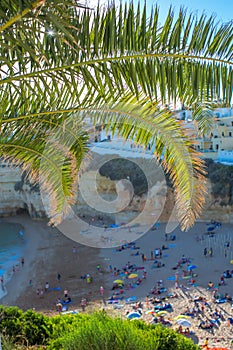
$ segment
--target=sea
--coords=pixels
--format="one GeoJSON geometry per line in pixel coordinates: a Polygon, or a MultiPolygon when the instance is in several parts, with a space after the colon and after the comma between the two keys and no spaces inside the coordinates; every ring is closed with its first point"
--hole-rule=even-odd
{"type": "Polygon", "coordinates": [[[26,243],[24,236],[24,231],[23,227],[19,224],[15,223],[6,223],[0,222],[0,299],[7,294],[6,284],[12,277],[14,273],[17,273],[17,271],[20,267],[21,260],[23,251],[26,243]],[[2,280],[3,278],[3,284],[1,280],[2,280]]]}

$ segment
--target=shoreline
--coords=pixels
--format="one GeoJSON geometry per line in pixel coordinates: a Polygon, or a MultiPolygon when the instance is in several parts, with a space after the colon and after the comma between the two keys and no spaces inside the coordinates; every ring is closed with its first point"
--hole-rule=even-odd
{"type": "Polygon", "coordinates": [[[146,296],[150,294],[153,287],[161,280],[166,290],[161,296],[168,297],[169,293],[177,293],[178,297],[170,300],[174,308],[167,316],[172,322],[172,327],[177,328],[173,318],[184,311],[186,307],[191,305],[194,297],[198,295],[204,295],[211,307],[205,307],[206,311],[204,315],[200,314],[197,319],[192,319],[192,329],[196,336],[195,342],[200,343],[204,337],[209,335],[205,330],[199,330],[198,323],[205,317],[209,318],[215,307],[221,309],[225,314],[225,319],[214,331],[211,343],[217,345],[221,336],[221,344],[226,346],[232,334],[232,329],[227,322],[228,317],[233,317],[231,303],[213,304],[213,291],[207,289],[210,280],[220,294],[229,293],[233,298],[233,278],[225,279],[225,284],[219,286],[221,276],[226,269],[233,270],[233,265],[231,264],[233,240],[232,225],[224,224],[218,229],[213,237],[208,236],[206,222],[197,222],[192,229],[187,232],[182,232],[178,227],[174,232],[177,238],[173,241],[166,241],[165,232],[166,223],[161,223],[157,230],[148,232],[135,241],[139,251],[129,248],[119,251],[116,247],[99,249],[82,245],[71,240],[56,229],[47,225],[47,220],[33,220],[26,216],[19,216],[4,218],[3,220],[9,222],[16,222],[24,226],[27,243],[24,252],[25,263],[6,286],[8,294],[1,299],[1,304],[20,307],[23,311],[30,308],[48,315],[58,314],[56,307],[57,298],[64,298],[64,290],[67,290],[72,302],[68,307],[69,311],[76,310],[83,312],[80,304],[83,297],[88,301],[86,312],[90,312],[104,308],[108,314],[126,319],[127,310],[131,310],[133,305],[126,303],[127,298],[135,297],[143,302],[144,306],[142,319],[151,323],[151,316],[146,313],[146,309],[154,307],[151,303],[146,304],[146,296]],[[123,275],[124,284],[123,293],[124,298],[115,304],[108,304],[107,300],[113,293],[113,281],[118,277],[110,270],[110,266],[120,270],[129,263],[141,267],[137,272],[142,281],[139,286],[129,280],[123,275]],[[162,268],[154,268],[154,262],[151,258],[151,252],[163,245],[167,247],[162,253],[162,257],[157,260],[162,262],[162,268]],[[190,284],[190,278],[186,278],[183,274],[188,268],[189,264],[197,266],[193,271],[196,276],[194,285],[190,284]],[[173,269],[184,254],[189,261],[177,269],[173,269]],[[213,256],[204,256],[204,247],[209,251],[210,246],[213,250],[213,256]],[[89,273],[94,281],[90,284],[82,277],[89,273]],[[177,271],[179,275],[179,288],[175,289],[175,278],[177,271]],[[225,257],[225,244],[228,239],[230,242],[230,246],[225,257]],[[104,299],[100,292],[100,286],[104,286],[104,299]],[[44,292],[46,282],[49,282],[49,291],[44,292]],[[43,289],[43,295],[37,295],[37,289],[43,289]],[[143,263],[141,254],[145,254],[148,258],[143,263]],[[142,278],[143,270],[146,270],[146,278],[142,278]],[[59,282],[57,278],[59,273],[61,277],[59,282]],[[28,285],[31,278],[32,284],[28,285]]]}
{"type": "Polygon", "coordinates": [[[96,269],[97,264],[105,265],[101,261],[99,254],[100,250],[96,248],[91,248],[78,244],[65,236],[55,228],[48,225],[48,221],[43,219],[33,220],[29,217],[20,215],[2,219],[7,222],[16,222],[24,225],[25,233],[25,238],[27,242],[24,253],[25,264],[13,275],[11,280],[6,284],[7,294],[1,300],[2,305],[17,306],[25,310],[30,308],[47,313],[52,313],[56,312],[56,299],[63,297],[63,291],[67,289],[72,299],[72,306],[79,307],[82,297],[86,297],[90,301],[98,297],[99,288],[96,284],[104,285],[104,274],[96,269]],[[80,277],[84,274],[90,273],[95,283],[87,286],[85,282],[80,277]],[[49,284],[49,291],[45,293],[45,285],[47,281],[49,284]],[[37,295],[37,289],[44,291],[43,295],[37,295]],[[59,273],[61,276],[61,280],[56,279],[59,273]]]}

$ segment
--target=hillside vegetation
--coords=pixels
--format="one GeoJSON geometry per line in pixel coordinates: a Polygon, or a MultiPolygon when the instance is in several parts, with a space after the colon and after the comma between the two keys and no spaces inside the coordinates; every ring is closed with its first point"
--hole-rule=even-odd
{"type": "Polygon", "coordinates": [[[104,311],[92,314],[61,315],[50,317],[37,313],[31,310],[24,312],[15,307],[7,307],[0,307],[0,331],[2,335],[3,350],[20,349],[77,350],[85,350],[89,349],[98,350],[172,350],[196,350],[200,348],[190,340],[172,330],[159,325],[148,325],[141,321],[137,321],[122,320],[118,318],[112,318],[106,315],[104,311]]]}

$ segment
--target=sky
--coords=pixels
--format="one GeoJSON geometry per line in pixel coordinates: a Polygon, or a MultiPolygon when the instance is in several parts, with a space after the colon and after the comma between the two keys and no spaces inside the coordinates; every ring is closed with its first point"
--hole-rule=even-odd
{"type": "MultiPolygon", "coordinates": [[[[201,15],[204,11],[208,16],[213,14],[216,15],[216,19],[220,20],[222,22],[228,22],[233,20],[233,0],[145,0],[147,5],[148,11],[149,13],[149,9],[152,5],[154,6],[158,5],[160,9],[160,17],[162,21],[165,18],[167,13],[170,6],[171,5],[178,11],[181,6],[187,9],[189,14],[189,10],[196,14],[201,15]]],[[[112,0],[86,0],[86,2],[89,6],[94,7],[100,2],[101,4],[106,3],[111,3],[112,0]]],[[[116,5],[121,1],[123,3],[133,1],[131,0],[115,0],[116,5]]],[[[134,4],[138,4],[138,0],[133,0],[134,4]]],[[[140,4],[144,4],[144,0],[140,0],[140,4]]],[[[85,1],[82,2],[85,3],[85,1]]]]}
{"type": "Polygon", "coordinates": [[[188,11],[192,11],[196,14],[200,15],[204,12],[208,15],[212,15],[212,14],[216,15],[216,19],[217,19],[223,22],[227,22],[233,20],[233,0],[145,0],[148,7],[157,5],[159,6],[161,15],[166,14],[171,4],[177,11],[183,5],[188,11]]]}

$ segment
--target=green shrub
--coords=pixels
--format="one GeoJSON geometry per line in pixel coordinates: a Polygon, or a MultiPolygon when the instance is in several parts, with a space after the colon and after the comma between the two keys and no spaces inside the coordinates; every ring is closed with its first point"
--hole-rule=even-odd
{"type": "Polygon", "coordinates": [[[6,334],[11,338],[16,340],[19,334],[21,334],[22,325],[20,320],[23,313],[19,308],[15,307],[8,307],[0,306],[0,333],[6,334]]]}
{"type": "Polygon", "coordinates": [[[64,330],[63,334],[50,341],[48,349],[53,350],[85,350],[89,349],[94,350],[173,350],[194,350],[199,349],[192,341],[178,334],[172,330],[159,325],[153,326],[147,325],[141,321],[131,321],[111,318],[102,313],[97,313],[89,317],[80,317],[77,315],[74,322],[69,323],[68,330],[64,330]]]}
{"type": "Polygon", "coordinates": [[[0,306],[0,332],[7,335],[13,342],[18,343],[30,345],[40,344],[44,344],[49,337],[52,330],[48,321],[48,317],[41,314],[37,313],[32,310],[29,310],[25,312],[16,307],[8,307],[0,306]]]}
{"type": "Polygon", "coordinates": [[[46,345],[46,349],[51,350],[127,350],[195,350],[200,349],[192,341],[178,334],[174,331],[161,325],[148,325],[142,321],[137,320],[133,321],[125,320],[123,321],[119,318],[110,318],[103,312],[96,313],[92,315],[83,314],[48,317],[30,310],[23,312],[17,308],[13,307],[8,308],[0,307],[0,330],[10,342],[6,342],[4,350],[17,349],[42,349],[46,345]],[[12,343],[16,346],[11,348],[12,343]],[[21,347],[17,346],[21,343],[21,347]],[[36,346],[31,348],[29,346],[36,346]]]}

